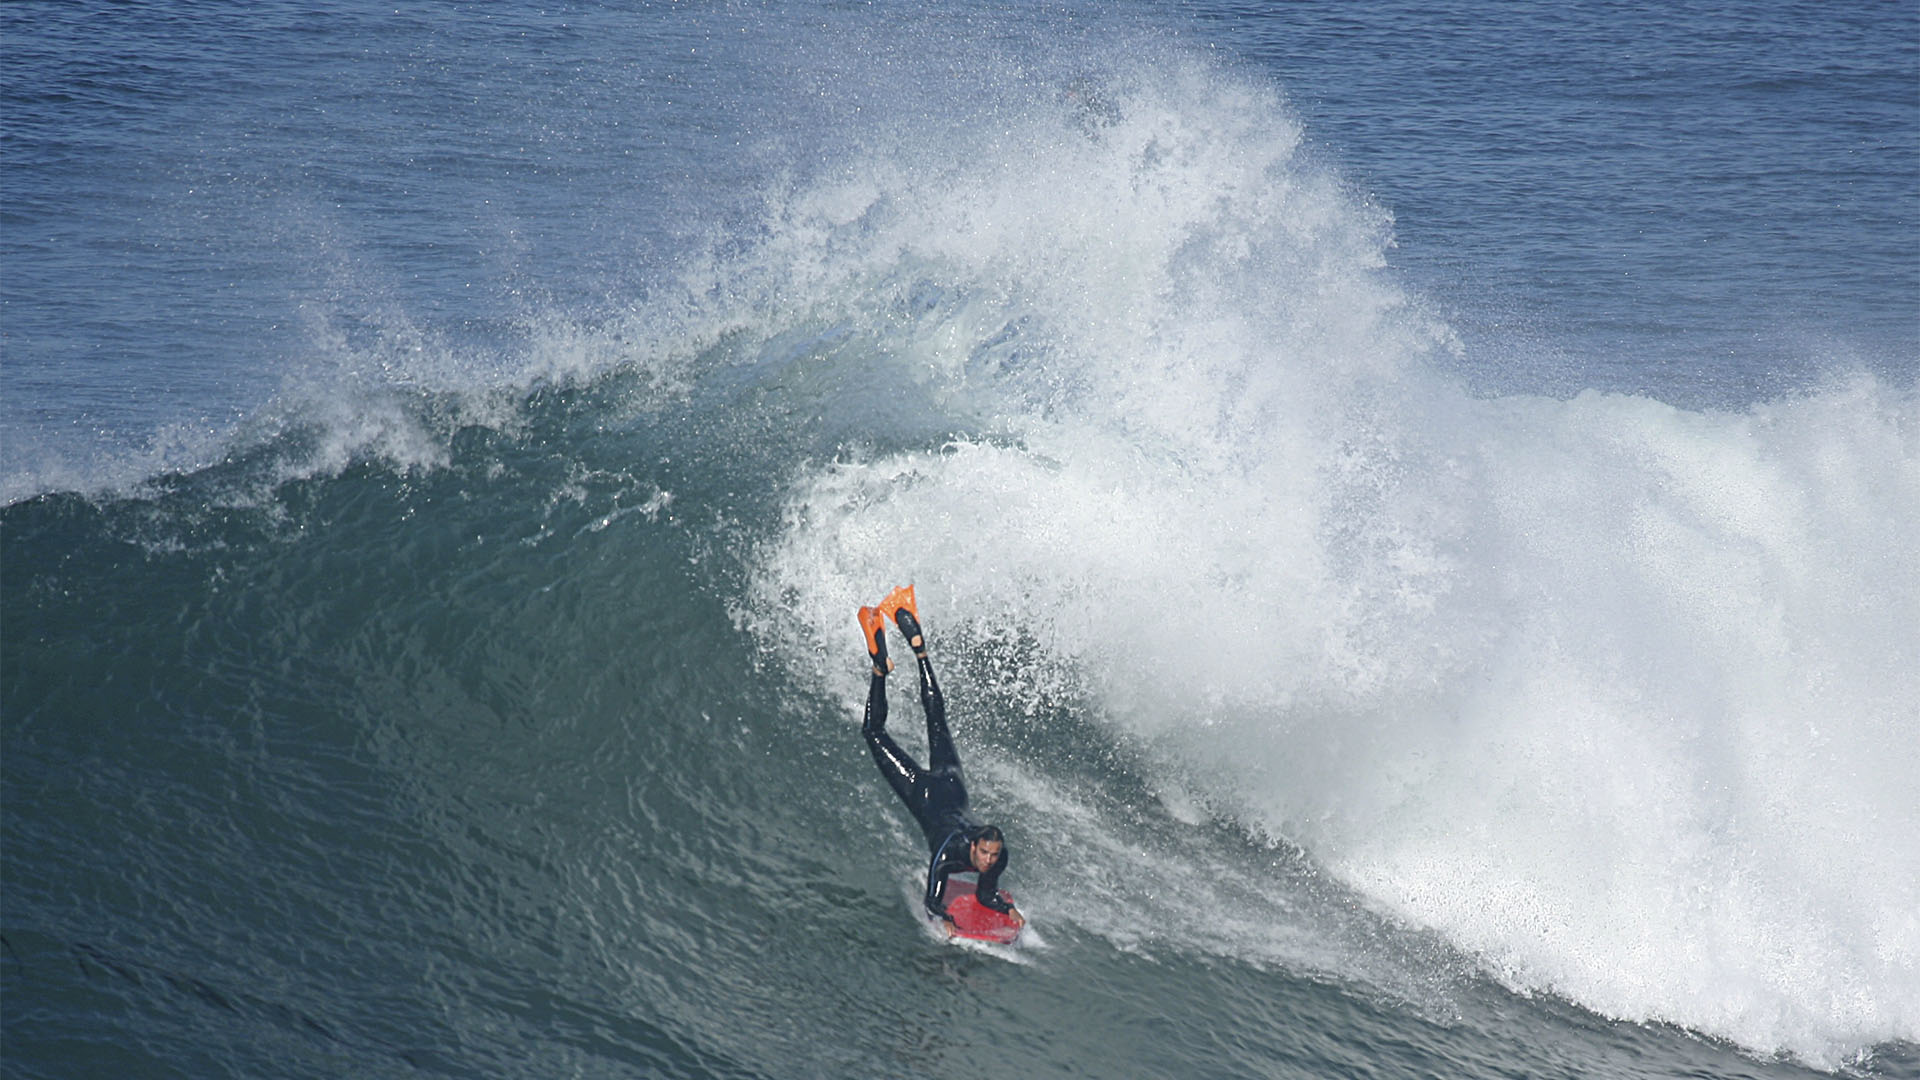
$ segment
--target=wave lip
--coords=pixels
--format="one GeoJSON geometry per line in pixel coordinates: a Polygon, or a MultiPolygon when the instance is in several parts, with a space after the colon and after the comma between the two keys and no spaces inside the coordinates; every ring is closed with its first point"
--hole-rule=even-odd
{"type": "Polygon", "coordinates": [[[913,579],[941,602],[960,640],[1036,642],[1034,686],[1087,694],[1116,735],[1148,746],[1163,770],[1255,832],[1286,839],[1401,920],[1440,932],[1515,990],[1556,993],[1612,1017],[1669,1022],[1830,1067],[1879,1042],[1920,1039],[1920,809],[1912,718],[1920,713],[1920,572],[1906,523],[1920,519],[1916,391],[1862,375],[1738,411],[1688,410],[1626,395],[1476,398],[1448,373],[1457,342],[1385,271],[1390,221],[1298,153],[1298,132],[1279,102],[1220,74],[1186,70],[1117,91],[1111,120],[1083,139],[1005,137],[980,159],[907,142],[783,202],[759,266],[794,266],[805,305],[862,333],[926,405],[968,426],[942,446],[853,456],[797,475],[783,532],[760,556],[757,603],[804,628],[801,667],[845,636],[844,615],[877,580],[913,579]]]}

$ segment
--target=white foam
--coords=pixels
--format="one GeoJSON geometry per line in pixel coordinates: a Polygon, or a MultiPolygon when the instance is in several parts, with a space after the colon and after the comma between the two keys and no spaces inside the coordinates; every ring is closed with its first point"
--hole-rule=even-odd
{"type": "Polygon", "coordinates": [[[761,273],[887,343],[901,381],[920,384],[982,432],[933,449],[850,456],[797,477],[782,533],[759,554],[757,617],[803,656],[840,656],[856,639],[850,612],[890,583],[917,581],[931,632],[956,648],[1019,636],[1032,642],[1031,691],[1076,687],[1200,799],[1307,848],[1323,866],[1411,924],[1435,929],[1517,989],[1553,991],[1614,1017],[1666,1020],[1826,1065],[1877,1041],[1920,1036],[1920,553],[1916,391],[1863,376],[1735,411],[1689,412],[1633,396],[1477,399],[1436,371],[1451,338],[1384,276],[1385,216],[1297,157],[1298,131],[1273,97],[1216,74],[1185,69],[1135,87],[1091,137],[1033,122],[996,129],[998,153],[980,160],[904,143],[778,205],[761,273]],[[929,311],[905,303],[915,281],[940,285],[929,311]]]}

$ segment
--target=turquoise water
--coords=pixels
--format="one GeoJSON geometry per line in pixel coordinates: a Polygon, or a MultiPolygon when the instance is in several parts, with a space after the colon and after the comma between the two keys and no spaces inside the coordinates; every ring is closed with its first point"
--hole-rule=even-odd
{"type": "Polygon", "coordinates": [[[10,1075],[895,1076],[931,1068],[1033,1076],[1908,1076],[1920,1071],[1920,746],[1919,521],[1920,16],[1909,9],[1343,6],[1017,6],[116,7],[15,2],[0,10],[6,102],[0,113],[0,800],[0,1069],[10,1075]],[[942,946],[914,920],[921,846],[856,736],[865,667],[852,610],[914,580],[980,813],[1005,827],[1031,942],[1007,954],[942,946]]]}

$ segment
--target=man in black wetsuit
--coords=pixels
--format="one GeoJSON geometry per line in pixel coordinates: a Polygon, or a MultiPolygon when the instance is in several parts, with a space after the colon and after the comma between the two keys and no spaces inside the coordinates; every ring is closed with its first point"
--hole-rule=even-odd
{"type": "Polygon", "coordinates": [[[948,877],[954,873],[977,872],[976,899],[984,906],[1011,916],[1018,926],[1025,920],[999,890],[999,879],[1008,859],[1003,836],[997,827],[979,824],[968,814],[968,800],[961,766],[946,725],[944,700],[931,668],[921,630],[914,613],[911,588],[898,589],[877,609],[863,607],[858,615],[873,667],[862,733],[883,776],[917,819],[932,852],[923,900],[930,915],[940,918],[950,936],[954,928],[945,908],[948,877]],[[928,767],[921,769],[884,730],[887,716],[886,675],[892,668],[885,646],[885,613],[888,607],[916,657],[927,728],[928,767]]]}

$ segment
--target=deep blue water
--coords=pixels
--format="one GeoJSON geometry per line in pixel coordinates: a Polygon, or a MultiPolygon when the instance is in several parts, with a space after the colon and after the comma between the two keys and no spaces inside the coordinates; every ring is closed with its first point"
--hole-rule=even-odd
{"type": "MultiPolygon", "coordinates": [[[[17,1076],[893,1076],[934,1069],[1030,1076],[1748,1076],[1920,1074],[1920,543],[1920,10],[1908,5],[1173,4],[108,5],[13,2],[0,14],[0,1071],[17,1076]],[[1031,944],[1000,955],[939,945],[914,920],[918,841],[856,737],[865,670],[852,610],[915,580],[980,811],[1006,828],[1031,944]]],[[[896,679],[894,720],[911,748],[918,709],[896,679]]]]}

